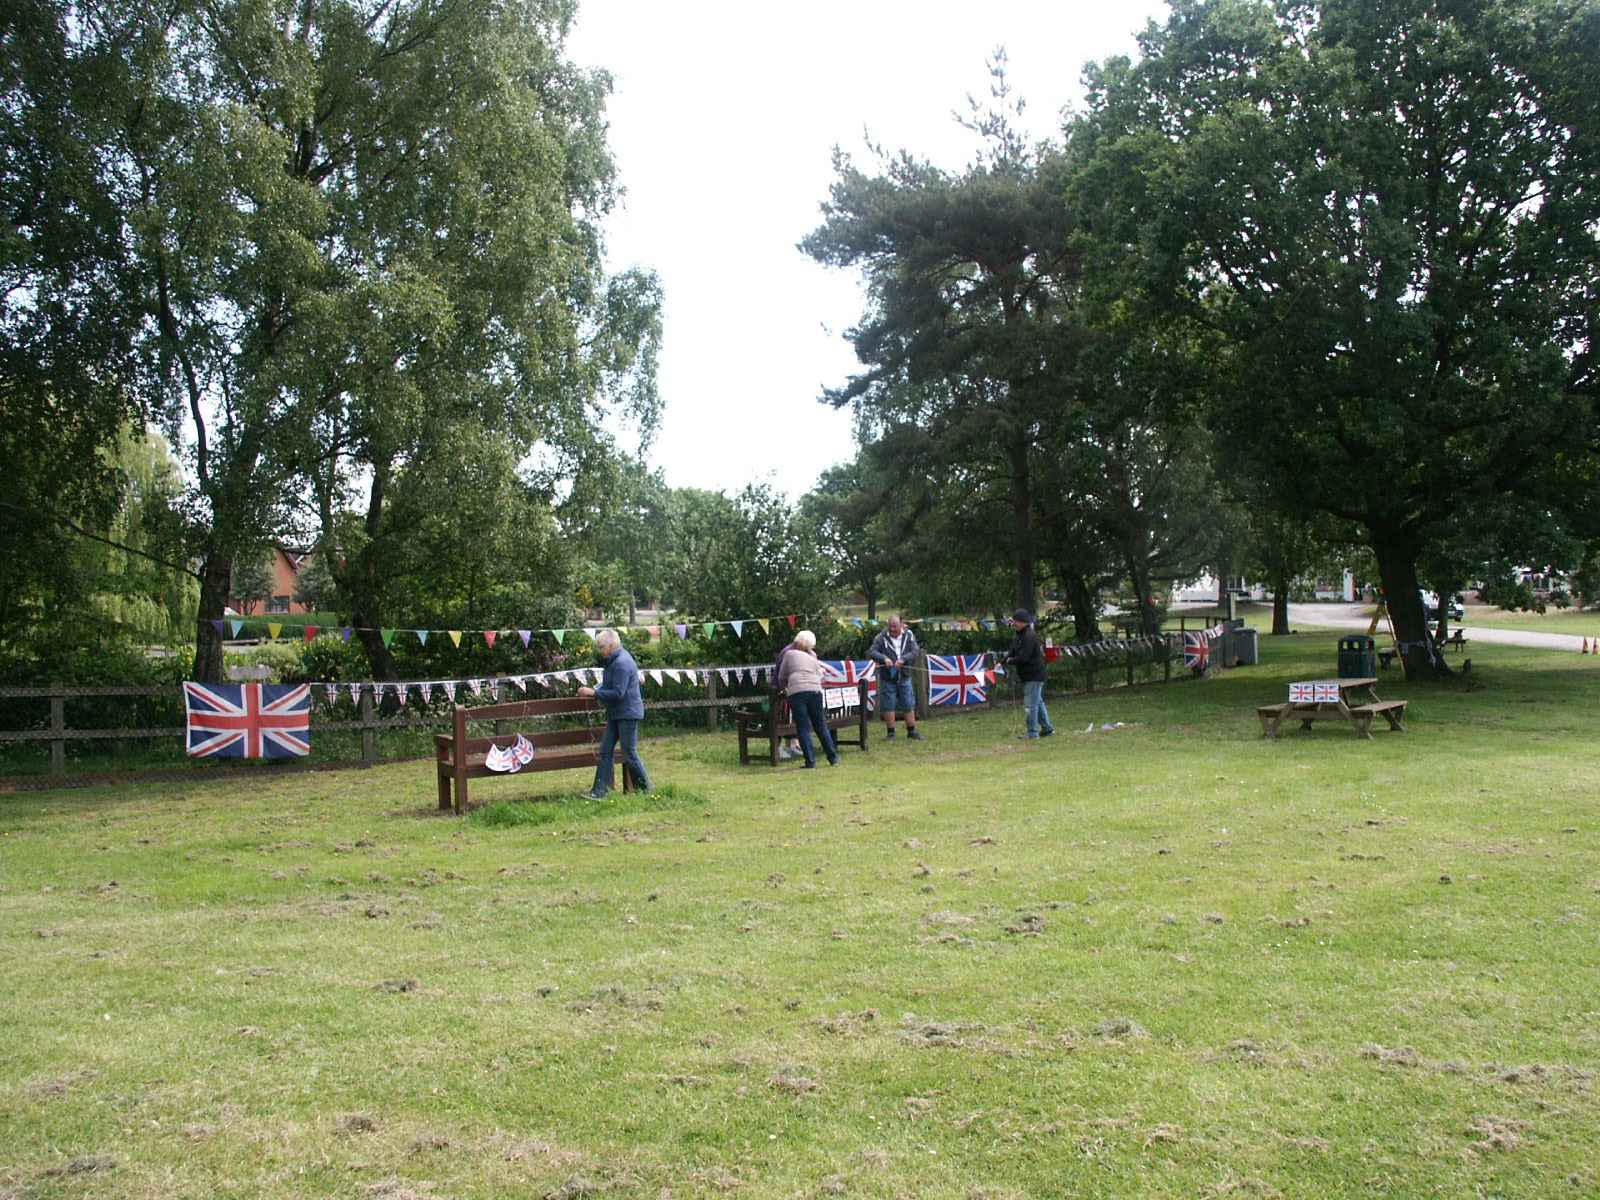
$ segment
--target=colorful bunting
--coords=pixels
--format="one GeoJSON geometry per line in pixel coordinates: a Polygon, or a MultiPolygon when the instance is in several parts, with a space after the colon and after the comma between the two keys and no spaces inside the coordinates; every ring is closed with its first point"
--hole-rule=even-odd
{"type": "Polygon", "coordinates": [[[353,627],[342,627],[340,630],[340,635],[343,642],[348,644],[353,632],[353,627]]]}
{"type": "Polygon", "coordinates": [[[233,637],[237,638],[243,626],[243,621],[235,619],[228,622],[233,637]]]}
{"type": "Polygon", "coordinates": [[[769,634],[770,630],[770,624],[768,618],[758,618],[757,622],[764,634],[769,634]]]}
{"type": "Polygon", "coordinates": [[[558,646],[564,645],[566,633],[566,629],[553,629],[551,632],[558,646]]]}
{"type": "Polygon", "coordinates": [[[529,649],[531,634],[531,630],[527,629],[518,629],[517,632],[525,650],[529,649]]]}
{"type": "Polygon", "coordinates": [[[380,630],[380,636],[384,647],[388,648],[391,644],[396,633],[396,629],[392,628],[385,628],[380,630]]]}
{"type": "Polygon", "coordinates": [[[493,650],[498,632],[497,630],[484,630],[483,636],[488,647],[493,650]]]}
{"type": "Polygon", "coordinates": [[[268,623],[267,628],[270,639],[277,639],[282,628],[282,623],[268,623]]]}
{"type": "Polygon", "coordinates": [[[712,622],[705,622],[702,627],[704,635],[708,640],[714,636],[716,628],[716,623],[712,622]]]}
{"type": "Polygon", "coordinates": [[[458,649],[461,643],[462,630],[446,630],[451,639],[454,646],[458,649]]]}
{"type": "Polygon", "coordinates": [[[303,638],[304,642],[309,644],[316,638],[319,627],[311,625],[307,625],[303,627],[303,638]]]}

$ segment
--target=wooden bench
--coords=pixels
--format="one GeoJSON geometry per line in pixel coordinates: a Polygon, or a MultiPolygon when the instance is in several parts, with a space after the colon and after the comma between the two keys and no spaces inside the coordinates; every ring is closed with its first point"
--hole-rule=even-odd
{"type": "MultiPolygon", "coordinates": [[[[435,735],[438,800],[440,810],[452,809],[452,782],[454,786],[454,812],[464,812],[469,805],[468,780],[479,778],[500,778],[532,772],[572,769],[594,770],[599,761],[599,744],[605,728],[602,709],[593,699],[574,697],[528,700],[471,708],[453,707],[453,733],[435,735]],[[485,764],[489,749],[510,747],[519,735],[505,732],[505,723],[519,719],[573,717],[600,719],[600,724],[522,734],[536,748],[535,758],[517,773],[491,771],[485,764]],[[467,721],[495,721],[496,734],[486,737],[467,737],[467,721]]],[[[623,790],[632,790],[634,783],[630,769],[623,765],[623,790]]]]}
{"type": "Polygon", "coordinates": [[[1359,735],[1371,737],[1370,727],[1375,716],[1381,715],[1387,720],[1390,730],[1396,732],[1404,732],[1403,718],[1408,701],[1400,700],[1386,700],[1350,707],[1351,718],[1359,735]]]}
{"type": "Polygon", "coordinates": [[[1467,644],[1467,640],[1462,629],[1458,627],[1452,630],[1447,638],[1436,642],[1437,649],[1444,650],[1451,647],[1464,648],[1467,644]]]}
{"type": "MultiPolygon", "coordinates": [[[[766,761],[776,767],[779,762],[779,747],[785,739],[797,736],[798,730],[789,715],[787,704],[778,689],[772,688],[769,693],[769,708],[766,712],[740,709],[733,712],[737,728],[741,765],[748,765],[752,760],[749,748],[752,741],[767,741],[766,761]]],[[[829,729],[834,732],[835,744],[858,746],[865,754],[868,750],[868,736],[867,681],[861,680],[856,684],[857,703],[855,712],[832,715],[825,709],[824,718],[829,729]],[[852,729],[858,733],[854,740],[838,737],[839,731],[852,729]]]]}

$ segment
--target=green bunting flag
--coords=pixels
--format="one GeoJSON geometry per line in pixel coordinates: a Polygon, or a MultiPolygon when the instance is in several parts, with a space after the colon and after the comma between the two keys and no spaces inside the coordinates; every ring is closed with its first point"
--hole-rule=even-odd
{"type": "Polygon", "coordinates": [[[552,635],[559,646],[564,646],[564,642],[567,630],[565,629],[552,629],[552,635]]]}
{"type": "Polygon", "coordinates": [[[708,640],[714,636],[716,627],[716,623],[712,622],[705,622],[702,627],[705,636],[708,640]]]}
{"type": "Polygon", "coordinates": [[[380,631],[382,643],[385,648],[389,647],[397,631],[393,628],[385,628],[380,631]]]}

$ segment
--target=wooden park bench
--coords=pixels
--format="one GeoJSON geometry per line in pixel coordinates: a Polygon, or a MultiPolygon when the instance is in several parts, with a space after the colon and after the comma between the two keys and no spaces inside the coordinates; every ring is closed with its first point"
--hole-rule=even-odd
{"type": "Polygon", "coordinates": [[[1360,705],[1350,706],[1351,720],[1359,736],[1371,737],[1370,729],[1374,716],[1382,715],[1387,720],[1390,730],[1394,732],[1404,732],[1403,718],[1408,702],[1403,700],[1386,700],[1360,705]]]}
{"type": "MultiPolygon", "coordinates": [[[[781,692],[775,686],[769,690],[769,705],[766,711],[736,709],[733,713],[737,728],[741,766],[751,763],[750,746],[751,741],[767,741],[767,753],[761,757],[775,767],[779,762],[779,747],[784,740],[797,736],[798,732],[781,692]]],[[[856,683],[857,701],[854,712],[839,711],[837,715],[825,709],[824,718],[829,729],[833,731],[836,745],[858,746],[865,754],[868,750],[869,725],[867,703],[868,690],[866,679],[856,683]],[[839,732],[855,728],[857,735],[854,740],[839,737],[839,732]]]]}
{"type": "MultiPolygon", "coordinates": [[[[1435,649],[1441,652],[1451,648],[1463,649],[1469,644],[1463,630],[1459,627],[1452,630],[1446,638],[1434,640],[1435,649]]],[[[1387,669],[1398,655],[1398,650],[1392,648],[1387,650],[1379,651],[1378,656],[1381,668],[1387,669]]]]}
{"type": "MultiPolygon", "coordinates": [[[[599,743],[605,728],[603,711],[592,698],[570,697],[528,700],[471,708],[455,705],[453,712],[453,733],[435,735],[438,800],[440,810],[452,809],[452,781],[454,785],[454,809],[458,814],[469,807],[468,780],[480,778],[501,778],[533,772],[575,769],[593,771],[599,761],[599,743]],[[515,773],[491,771],[486,765],[487,751],[496,746],[504,748],[515,744],[517,733],[503,733],[503,723],[526,718],[555,718],[572,716],[598,720],[599,724],[521,734],[535,747],[535,758],[515,773]],[[484,737],[467,737],[467,721],[496,721],[496,734],[484,737]]],[[[632,773],[624,764],[623,787],[625,792],[634,789],[632,773]]]]}

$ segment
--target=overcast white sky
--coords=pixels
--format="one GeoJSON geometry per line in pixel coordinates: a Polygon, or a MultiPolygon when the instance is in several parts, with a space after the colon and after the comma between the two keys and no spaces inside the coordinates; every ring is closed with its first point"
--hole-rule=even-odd
{"type": "Polygon", "coordinates": [[[575,61],[611,71],[610,139],[627,197],[608,227],[612,267],[640,265],[659,273],[666,298],[660,381],[665,417],[649,458],[672,485],[732,489],[764,477],[797,499],[827,466],[853,456],[849,417],[817,402],[823,387],[842,383],[858,365],[841,335],[861,314],[861,294],[854,276],[818,267],[795,246],[817,223],[833,177],[830,154],[836,143],[868,167],[863,134],[891,151],[903,148],[953,169],[970,161],[976,140],[951,117],[970,93],[987,97],[986,56],[1005,45],[1014,92],[1027,100],[1025,123],[1036,138],[1054,134],[1060,109],[1081,102],[1080,73],[1085,61],[1135,51],[1134,34],[1167,11],[1163,0],[990,0],[986,3],[814,0],[803,5],[667,0],[584,0],[568,49],[575,61]]]}

